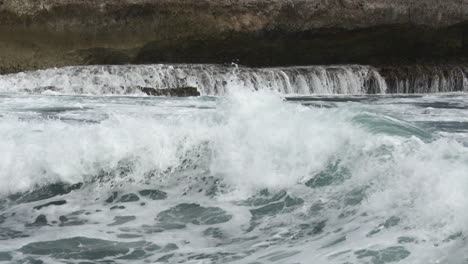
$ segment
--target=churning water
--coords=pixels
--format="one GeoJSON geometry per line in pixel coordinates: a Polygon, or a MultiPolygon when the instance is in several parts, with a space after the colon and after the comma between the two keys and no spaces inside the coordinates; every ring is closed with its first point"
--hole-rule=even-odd
{"type": "MultiPolygon", "coordinates": [[[[298,96],[284,98],[283,89],[312,89],[312,78],[304,78],[304,86],[285,87],[272,76],[268,82],[225,81],[200,75],[198,81],[210,84],[203,94],[217,94],[221,86],[226,88],[224,97],[171,98],[136,96],[122,96],[120,86],[149,85],[138,82],[139,73],[127,78],[123,70],[119,78],[87,75],[98,67],[82,67],[76,75],[56,74],[60,69],[27,74],[0,76],[0,261],[19,263],[359,263],[465,263],[468,259],[468,195],[468,94],[298,96]],[[53,86],[57,88],[44,94],[30,93],[44,86],[53,86]],[[120,96],[100,96],[113,91],[120,96]]],[[[319,86],[328,93],[334,89],[345,89],[362,95],[368,74],[376,75],[369,68],[354,66],[356,71],[340,81],[341,73],[336,73],[338,86],[319,86]]],[[[299,83],[300,73],[273,71],[254,74],[281,75],[291,83],[299,83]]],[[[196,85],[183,76],[172,78],[170,73],[152,84],[172,86],[172,80],[186,80],[188,85],[196,85]]]]}

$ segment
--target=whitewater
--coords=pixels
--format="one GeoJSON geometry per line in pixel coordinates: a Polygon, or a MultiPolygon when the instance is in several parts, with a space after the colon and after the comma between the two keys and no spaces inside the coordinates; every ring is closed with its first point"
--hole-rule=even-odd
{"type": "Polygon", "coordinates": [[[463,90],[450,90],[454,80],[441,78],[438,84],[420,82],[420,91],[437,93],[390,94],[384,78],[371,66],[352,65],[254,69],[236,66],[202,65],[130,65],[68,67],[0,76],[0,262],[15,263],[352,263],[463,263],[468,261],[468,212],[468,100],[466,76],[462,78],[463,90]],[[195,86],[203,96],[183,98],[147,96],[138,88],[171,89],[184,86],[195,86]]]}

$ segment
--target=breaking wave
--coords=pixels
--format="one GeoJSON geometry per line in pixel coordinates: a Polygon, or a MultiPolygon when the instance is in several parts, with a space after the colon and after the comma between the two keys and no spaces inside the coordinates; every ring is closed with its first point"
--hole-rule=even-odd
{"type": "MultiPolygon", "coordinates": [[[[5,96],[2,100],[14,110],[1,112],[0,133],[0,194],[0,238],[3,257],[15,261],[33,260],[78,262],[89,261],[188,263],[308,263],[312,258],[317,263],[457,263],[467,259],[466,246],[467,223],[468,149],[460,141],[437,134],[403,120],[387,115],[376,105],[371,112],[358,105],[320,107],[285,101],[277,94],[265,91],[255,92],[241,91],[219,98],[192,98],[188,99],[43,96],[5,96]]],[[[396,106],[405,100],[396,98],[396,106]]]]}

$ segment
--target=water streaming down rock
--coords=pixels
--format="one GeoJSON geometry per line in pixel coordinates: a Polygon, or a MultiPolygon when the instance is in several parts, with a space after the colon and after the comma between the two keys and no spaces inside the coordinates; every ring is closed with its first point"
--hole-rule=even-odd
{"type": "Polygon", "coordinates": [[[449,92],[453,92],[468,91],[468,65],[458,64],[460,65],[416,65],[406,66],[384,67],[379,70],[380,74],[385,78],[388,88],[387,93],[426,93],[449,92]]]}
{"type": "Polygon", "coordinates": [[[85,66],[58,68],[0,76],[0,91],[7,92],[37,92],[52,91],[70,94],[92,94],[96,95],[109,94],[137,94],[141,92],[141,87],[160,89],[167,89],[183,87],[197,87],[203,95],[225,95],[231,87],[243,87],[248,90],[257,90],[266,89],[275,91],[285,94],[373,94],[386,92],[386,83],[375,68],[369,66],[353,65],[329,66],[312,66],[277,68],[249,68],[245,67],[195,64],[197,65],[179,64],[175,65],[159,64],[155,65],[94,66],[85,66]]]}
{"type": "Polygon", "coordinates": [[[0,92],[30,92],[35,93],[52,92],[70,94],[114,95],[137,94],[147,94],[143,89],[170,89],[188,87],[197,87],[201,95],[214,95],[219,96],[227,94],[230,89],[263,90],[270,90],[285,94],[307,95],[314,94],[351,94],[422,93],[455,92],[468,91],[468,66],[463,64],[453,65],[424,65],[386,66],[376,67],[360,65],[306,66],[275,68],[258,68],[240,67],[236,65],[190,64],[156,64],[152,65],[123,65],[81,66],[50,69],[6,75],[0,75],[0,92]]]}

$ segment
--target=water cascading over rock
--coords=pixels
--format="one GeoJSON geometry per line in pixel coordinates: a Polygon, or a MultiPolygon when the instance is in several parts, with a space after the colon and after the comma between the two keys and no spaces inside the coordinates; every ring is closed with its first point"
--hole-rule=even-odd
{"type": "Polygon", "coordinates": [[[261,90],[270,90],[285,94],[299,94],[303,95],[316,94],[381,94],[386,92],[386,83],[374,67],[355,65],[327,66],[311,66],[276,68],[253,68],[233,66],[211,65],[169,65],[159,64],[155,65],[94,66],[83,66],[59,68],[0,76],[0,90],[7,91],[39,92],[48,91],[71,94],[93,94],[97,95],[112,94],[131,94],[146,93],[152,89],[172,89],[184,87],[197,87],[202,95],[225,95],[232,89],[261,90]]]}

